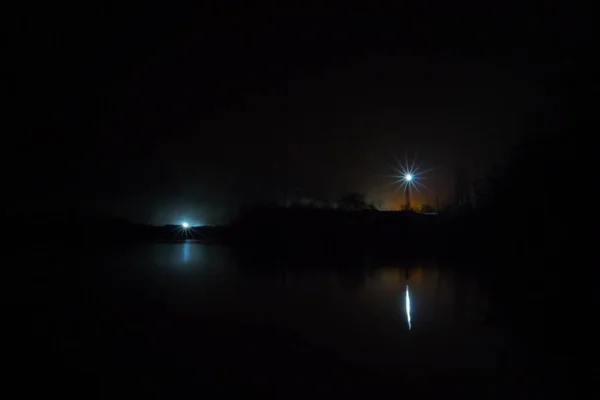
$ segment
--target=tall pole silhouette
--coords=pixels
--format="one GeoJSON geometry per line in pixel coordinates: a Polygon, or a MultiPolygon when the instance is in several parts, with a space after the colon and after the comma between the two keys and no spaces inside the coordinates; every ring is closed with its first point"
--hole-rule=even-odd
{"type": "Polygon", "coordinates": [[[412,184],[413,176],[411,173],[406,173],[404,177],[404,179],[407,183],[405,187],[406,199],[406,211],[410,211],[410,192],[412,184]]]}

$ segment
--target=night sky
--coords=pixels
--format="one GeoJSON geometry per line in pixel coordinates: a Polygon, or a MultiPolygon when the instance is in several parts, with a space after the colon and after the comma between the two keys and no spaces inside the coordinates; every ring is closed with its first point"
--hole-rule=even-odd
{"type": "Polygon", "coordinates": [[[8,62],[14,121],[4,140],[4,183],[12,189],[4,198],[8,214],[72,213],[123,217],[132,221],[156,224],[175,223],[184,219],[209,225],[226,221],[242,204],[280,199],[284,193],[322,200],[336,200],[348,191],[357,191],[388,208],[398,207],[402,196],[387,185],[394,159],[417,156],[424,169],[431,168],[423,182],[430,188],[415,196],[418,203],[450,199],[457,170],[471,180],[482,175],[493,162],[502,160],[508,147],[535,126],[552,124],[560,108],[557,81],[571,66],[571,50],[588,35],[587,25],[576,23],[572,11],[546,5],[525,9],[503,1],[500,9],[479,9],[453,2],[451,7],[432,3],[415,8],[353,6],[325,8],[308,4],[292,9],[286,1],[270,7],[254,2],[224,3],[200,8],[83,5],[78,7],[49,5],[15,11],[8,25],[10,45],[8,62]]]}

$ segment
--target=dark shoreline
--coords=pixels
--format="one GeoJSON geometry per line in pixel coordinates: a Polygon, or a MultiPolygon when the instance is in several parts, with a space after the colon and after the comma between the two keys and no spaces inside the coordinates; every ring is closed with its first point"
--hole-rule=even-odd
{"type": "Polygon", "coordinates": [[[49,244],[63,244],[87,247],[97,245],[124,245],[140,243],[199,243],[226,246],[245,253],[255,253],[265,257],[287,255],[302,258],[318,255],[328,257],[347,257],[351,255],[380,258],[403,258],[428,257],[463,260],[477,258],[494,250],[493,240],[481,231],[482,223],[472,224],[473,218],[443,215],[427,215],[408,212],[395,212],[368,210],[351,212],[332,210],[296,209],[275,208],[247,215],[228,226],[203,226],[184,229],[177,225],[154,226],[130,223],[124,220],[79,218],[52,219],[36,218],[29,221],[20,220],[5,221],[5,226],[11,226],[9,238],[18,243],[31,238],[45,241],[49,244]]]}

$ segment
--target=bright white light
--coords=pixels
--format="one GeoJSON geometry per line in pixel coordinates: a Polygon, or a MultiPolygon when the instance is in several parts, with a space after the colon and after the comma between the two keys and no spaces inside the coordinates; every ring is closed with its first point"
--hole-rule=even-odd
{"type": "Polygon", "coordinates": [[[406,311],[408,326],[409,330],[411,329],[411,325],[410,306],[410,301],[408,285],[406,287],[406,311]]]}
{"type": "Polygon", "coordinates": [[[182,225],[183,228],[187,229],[189,226],[190,225],[186,222],[183,222],[182,225]]]}
{"type": "Polygon", "coordinates": [[[416,156],[410,164],[407,159],[403,163],[396,159],[397,165],[391,167],[394,172],[391,176],[394,180],[391,184],[397,185],[394,191],[394,193],[401,188],[405,190],[413,189],[417,192],[421,192],[419,190],[420,187],[430,190],[421,182],[425,179],[424,175],[432,169],[422,170],[416,162],[416,156]]]}

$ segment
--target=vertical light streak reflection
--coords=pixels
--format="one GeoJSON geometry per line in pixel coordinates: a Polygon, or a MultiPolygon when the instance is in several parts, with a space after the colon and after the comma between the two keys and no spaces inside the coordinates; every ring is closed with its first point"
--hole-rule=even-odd
{"type": "Polygon", "coordinates": [[[409,331],[411,328],[410,303],[409,289],[407,283],[406,288],[406,294],[405,298],[406,312],[408,325],[409,331]]]}
{"type": "Polygon", "coordinates": [[[184,263],[188,263],[190,256],[190,243],[186,241],[183,245],[183,261],[184,263]]]}

